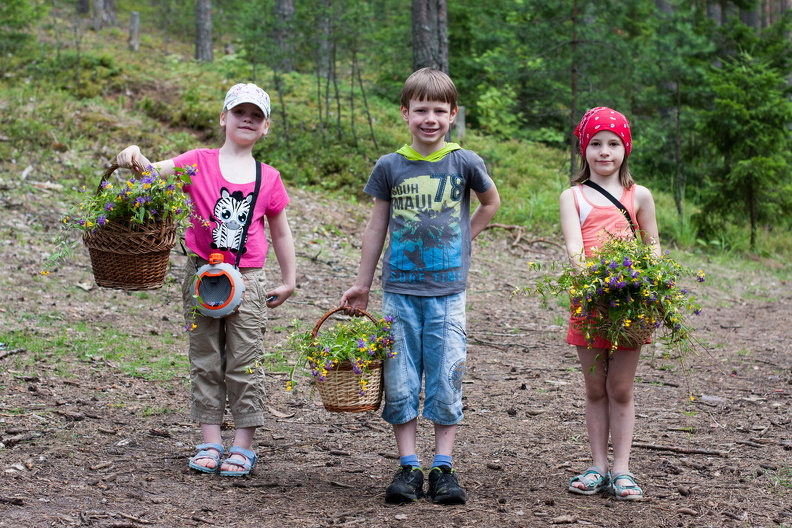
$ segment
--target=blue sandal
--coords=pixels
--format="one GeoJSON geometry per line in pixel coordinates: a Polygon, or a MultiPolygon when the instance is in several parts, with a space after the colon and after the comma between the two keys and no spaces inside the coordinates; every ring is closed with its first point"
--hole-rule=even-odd
{"type": "Polygon", "coordinates": [[[584,495],[592,495],[602,491],[608,487],[609,483],[608,477],[601,468],[592,466],[583,473],[574,477],[570,480],[568,490],[573,493],[584,495]],[[585,488],[579,488],[573,485],[576,481],[583,484],[585,488]]]}
{"type": "Polygon", "coordinates": [[[206,473],[218,473],[220,470],[221,462],[221,458],[224,452],[224,449],[222,445],[214,443],[206,443],[197,445],[198,453],[189,460],[189,467],[198,471],[206,473]],[[196,463],[197,459],[205,458],[213,460],[215,462],[215,466],[210,468],[196,463]],[[209,449],[215,450],[210,452],[209,449]]]}
{"type": "Polygon", "coordinates": [[[244,476],[249,475],[256,462],[257,458],[256,454],[252,451],[239,447],[234,446],[229,449],[229,457],[222,462],[225,464],[229,464],[243,469],[240,471],[236,471],[220,470],[220,476],[244,476]],[[243,456],[245,460],[233,459],[230,457],[233,455],[243,456]]]}
{"type": "Polygon", "coordinates": [[[611,475],[611,481],[609,487],[609,493],[613,496],[615,500],[640,500],[644,498],[643,491],[635,482],[633,473],[628,472],[618,472],[611,475]],[[623,479],[627,480],[632,484],[624,485],[616,485],[616,479],[623,479]],[[639,492],[625,495],[624,492],[630,490],[636,490],[639,492]]]}

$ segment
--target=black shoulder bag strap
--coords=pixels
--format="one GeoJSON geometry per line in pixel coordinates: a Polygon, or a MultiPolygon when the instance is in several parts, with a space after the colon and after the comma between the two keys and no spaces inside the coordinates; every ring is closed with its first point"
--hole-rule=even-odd
{"type": "Polygon", "coordinates": [[[254,189],[250,206],[250,211],[242,232],[237,251],[236,260],[234,266],[238,268],[238,266],[241,256],[243,247],[246,240],[249,228],[252,222],[255,210],[255,207],[261,184],[261,163],[256,160],[256,177],[254,189]]]}
{"type": "Polygon", "coordinates": [[[587,180],[582,183],[592,188],[599,192],[613,203],[621,212],[625,216],[634,235],[637,237],[635,225],[629,212],[623,204],[602,187],[590,180],[587,180]]]}

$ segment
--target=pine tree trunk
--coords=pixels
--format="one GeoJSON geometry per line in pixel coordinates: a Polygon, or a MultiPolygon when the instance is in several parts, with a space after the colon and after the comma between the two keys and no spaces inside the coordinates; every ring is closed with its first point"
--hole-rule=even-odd
{"type": "Polygon", "coordinates": [[[286,73],[294,71],[294,49],[292,37],[293,36],[292,29],[295,12],[295,0],[275,0],[274,13],[275,23],[273,29],[273,37],[278,53],[278,59],[275,66],[281,72],[286,73]]]}
{"type": "Polygon", "coordinates": [[[413,0],[412,9],[413,65],[415,70],[425,67],[429,67],[449,73],[448,60],[447,13],[446,0],[413,0]]]}
{"type": "Polygon", "coordinates": [[[212,39],[212,11],[211,13],[212,4],[211,0],[196,0],[196,29],[195,58],[200,61],[209,62],[213,62],[212,39]]]}

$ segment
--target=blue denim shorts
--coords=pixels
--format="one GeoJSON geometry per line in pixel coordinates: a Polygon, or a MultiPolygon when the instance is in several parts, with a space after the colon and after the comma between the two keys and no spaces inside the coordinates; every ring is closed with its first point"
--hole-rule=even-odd
{"type": "Polygon", "coordinates": [[[463,418],[462,406],[462,382],[466,367],[466,292],[438,297],[425,297],[397,294],[385,292],[383,296],[383,314],[394,317],[393,329],[396,355],[384,362],[384,384],[385,404],[382,416],[385,421],[393,425],[406,423],[417,417],[419,413],[422,379],[425,375],[423,416],[437,425],[454,425],[463,418]]]}

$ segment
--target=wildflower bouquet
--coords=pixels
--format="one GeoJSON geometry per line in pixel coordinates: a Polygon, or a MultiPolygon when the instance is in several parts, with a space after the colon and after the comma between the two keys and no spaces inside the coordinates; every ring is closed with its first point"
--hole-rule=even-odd
{"type": "Polygon", "coordinates": [[[333,314],[344,309],[336,308],[326,313],[310,332],[295,332],[288,337],[288,345],[297,352],[297,359],[287,383],[287,391],[295,387],[294,372],[297,367],[307,367],[309,373],[319,391],[326,409],[332,411],[356,411],[377,409],[381,400],[381,362],[396,355],[393,349],[394,340],[391,331],[392,317],[375,318],[366,312],[359,318],[335,323],[332,327],[322,330],[322,324],[333,314]]]}
{"type": "Polygon", "coordinates": [[[125,180],[112,181],[107,178],[119,167],[114,165],[105,173],[96,192],[89,192],[84,186],[81,191],[85,198],[72,211],[61,220],[67,226],[77,228],[89,233],[112,222],[128,225],[143,225],[154,222],[166,222],[176,224],[177,227],[186,227],[191,215],[192,208],[190,199],[181,189],[182,185],[190,183],[190,178],[198,172],[196,166],[177,167],[175,176],[161,177],[156,166],[149,166],[138,176],[133,176],[125,180]]]}
{"type": "MultiPolygon", "coordinates": [[[[698,315],[702,310],[688,290],[679,284],[686,276],[701,283],[706,279],[703,271],[694,272],[685,268],[669,257],[667,252],[660,256],[655,255],[652,246],[637,239],[612,236],[586,260],[582,270],[577,270],[570,264],[563,265],[559,273],[543,274],[533,286],[524,288],[521,293],[538,294],[544,299],[565,293],[569,295],[571,308],[582,333],[591,344],[596,336],[609,340],[614,350],[618,347],[637,348],[657,329],[665,329],[660,339],[671,347],[682,348],[689,338],[691,330],[685,319],[688,314],[698,315]]],[[[540,264],[531,264],[532,269],[541,270],[540,264]]]]}

